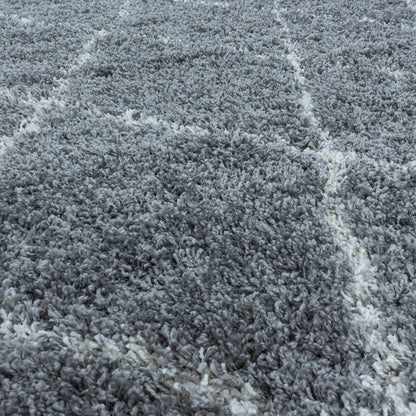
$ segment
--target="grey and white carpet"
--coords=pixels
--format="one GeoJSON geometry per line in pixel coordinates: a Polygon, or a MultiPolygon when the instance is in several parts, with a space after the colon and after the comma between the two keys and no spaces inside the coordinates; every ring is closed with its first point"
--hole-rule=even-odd
{"type": "Polygon", "coordinates": [[[416,83],[416,2],[412,0],[175,0],[130,0],[123,3],[107,0],[0,0],[0,383],[0,415],[270,415],[362,415],[416,415],[416,156],[415,133],[416,83]]]}

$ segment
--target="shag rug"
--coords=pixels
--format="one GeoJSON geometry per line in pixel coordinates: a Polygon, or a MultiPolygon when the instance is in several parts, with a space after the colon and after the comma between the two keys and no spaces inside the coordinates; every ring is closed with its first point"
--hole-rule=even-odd
{"type": "Polygon", "coordinates": [[[416,4],[414,0],[171,0],[91,0],[0,0],[0,414],[46,416],[167,415],[301,416],[416,415],[416,148],[415,131],[416,85],[416,4]]]}

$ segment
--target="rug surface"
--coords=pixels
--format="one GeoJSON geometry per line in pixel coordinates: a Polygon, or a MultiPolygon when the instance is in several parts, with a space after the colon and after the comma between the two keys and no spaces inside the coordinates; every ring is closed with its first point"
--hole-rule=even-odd
{"type": "Polygon", "coordinates": [[[130,0],[123,2],[104,0],[0,0],[0,415],[228,415],[243,416],[416,415],[416,118],[416,2],[412,0],[217,0],[130,0]]]}

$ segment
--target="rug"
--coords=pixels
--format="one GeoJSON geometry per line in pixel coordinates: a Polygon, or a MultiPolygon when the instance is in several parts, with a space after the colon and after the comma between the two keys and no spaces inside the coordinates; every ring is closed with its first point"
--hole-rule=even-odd
{"type": "Polygon", "coordinates": [[[415,144],[416,72],[416,3],[412,0],[291,0],[132,0],[124,1],[1,0],[0,17],[0,382],[0,415],[170,415],[260,415],[277,416],[416,415],[416,278],[416,148],[415,144]]]}

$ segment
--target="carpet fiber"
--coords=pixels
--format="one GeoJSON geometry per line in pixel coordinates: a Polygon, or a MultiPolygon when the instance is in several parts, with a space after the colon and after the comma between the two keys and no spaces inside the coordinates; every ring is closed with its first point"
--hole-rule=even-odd
{"type": "Polygon", "coordinates": [[[128,0],[123,3],[106,0],[0,0],[0,415],[77,415],[81,416],[136,415],[325,416],[416,415],[416,153],[415,136],[416,80],[416,3],[412,0],[229,0],[128,0]]]}

